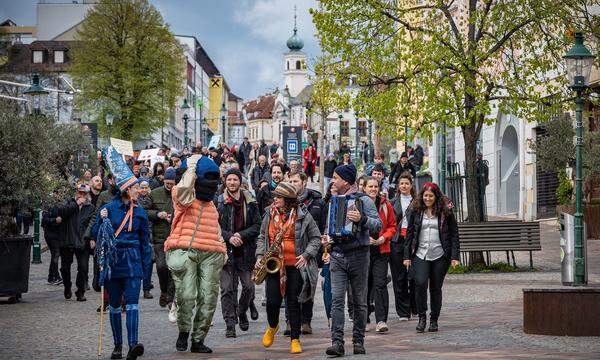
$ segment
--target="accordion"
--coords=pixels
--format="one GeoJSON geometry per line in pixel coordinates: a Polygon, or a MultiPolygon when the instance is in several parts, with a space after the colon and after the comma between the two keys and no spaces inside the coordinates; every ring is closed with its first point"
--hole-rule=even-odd
{"type": "Polygon", "coordinates": [[[355,196],[333,195],[330,200],[327,221],[327,234],[333,239],[352,235],[353,223],[347,219],[347,210],[355,208],[354,202],[355,204],[355,196]]]}

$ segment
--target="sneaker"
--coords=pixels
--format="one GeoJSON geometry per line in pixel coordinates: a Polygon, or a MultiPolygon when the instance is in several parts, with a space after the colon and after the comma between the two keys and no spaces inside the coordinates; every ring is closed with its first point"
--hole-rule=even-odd
{"type": "Polygon", "coordinates": [[[176,342],[176,347],[177,351],[186,351],[188,346],[188,342],[189,332],[179,332],[178,338],[176,342]]]}
{"type": "Polygon", "coordinates": [[[408,321],[411,319],[408,317],[399,317],[399,321],[408,321]]]}
{"type": "Polygon", "coordinates": [[[437,332],[438,330],[438,321],[434,319],[430,319],[430,325],[428,329],[429,332],[437,332]]]}
{"type": "Polygon", "coordinates": [[[212,349],[211,349],[202,343],[204,342],[195,342],[193,340],[190,348],[190,352],[195,353],[212,353],[212,349]]]}
{"type": "Polygon", "coordinates": [[[122,359],[122,345],[116,345],[111,355],[110,359],[114,360],[117,359],[122,359]]]}
{"type": "Polygon", "coordinates": [[[177,312],[178,308],[176,303],[174,302],[173,302],[170,308],[168,317],[170,322],[172,323],[176,323],[177,321],[177,312]]]}
{"type": "Polygon", "coordinates": [[[53,285],[62,285],[63,283],[63,282],[62,278],[60,278],[56,279],[53,283],[53,285]]]}
{"type": "Polygon", "coordinates": [[[249,322],[246,313],[241,313],[239,316],[239,326],[242,331],[247,331],[249,328],[249,322]]]}
{"type": "Polygon", "coordinates": [[[144,291],[143,295],[144,299],[153,299],[153,296],[150,291],[144,291]]]}
{"type": "Polygon", "coordinates": [[[236,338],[236,333],[235,326],[227,326],[225,334],[226,339],[227,338],[236,338]]]}
{"type": "Polygon", "coordinates": [[[386,322],[381,321],[377,323],[375,331],[378,333],[388,332],[388,327],[386,323],[386,322]]]}
{"type": "Polygon", "coordinates": [[[336,343],[326,349],[326,355],[334,357],[340,357],[344,356],[345,352],[344,345],[340,343],[336,343]]]}
{"type": "Polygon", "coordinates": [[[363,344],[361,344],[355,343],[353,346],[353,353],[356,355],[362,355],[366,354],[366,351],[363,344]]]}
{"type": "MultiPolygon", "coordinates": [[[[109,306],[110,305],[105,303],[104,306],[104,307],[103,311],[106,312],[109,306]]],[[[101,305],[97,308],[96,312],[100,313],[102,309],[102,305],[101,305]]]]}
{"type": "Polygon", "coordinates": [[[267,324],[267,328],[263,336],[262,341],[263,346],[266,348],[270,347],[273,344],[275,335],[279,329],[279,326],[272,328],[267,324]]]}
{"type": "Polygon", "coordinates": [[[302,353],[302,349],[300,344],[299,339],[293,339],[291,340],[290,349],[290,353],[293,354],[297,354],[302,353]]]}
{"type": "Polygon", "coordinates": [[[425,329],[426,325],[426,317],[424,316],[419,316],[419,321],[417,325],[416,330],[419,333],[423,333],[425,329]]]}

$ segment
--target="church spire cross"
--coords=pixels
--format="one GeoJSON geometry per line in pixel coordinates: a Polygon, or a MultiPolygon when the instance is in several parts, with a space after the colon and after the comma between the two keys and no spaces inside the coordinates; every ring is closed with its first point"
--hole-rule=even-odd
{"type": "Polygon", "coordinates": [[[294,28],[293,30],[295,35],[297,32],[297,7],[298,6],[294,5],[294,28]]]}

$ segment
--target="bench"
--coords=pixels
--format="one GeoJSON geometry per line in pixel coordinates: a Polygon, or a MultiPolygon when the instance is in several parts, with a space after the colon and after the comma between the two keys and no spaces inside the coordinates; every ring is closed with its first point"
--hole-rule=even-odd
{"type": "Polygon", "coordinates": [[[530,259],[530,268],[533,269],[533,262],[532,251],[541,251],[540,226],[538,222],[527,222],[511,220],[511,221],[466,222],[459,222],[458,226],[460,241],[460,249],[464,256],[469,252],[485,252],[487,256],[487,263],[490,264],[490,252],[497,251],[505,251],[507,256],[507,263],[510,264],[509,252],[512,256],[513,264],[516,267],[514,251],[529,251],[530,259]]]}

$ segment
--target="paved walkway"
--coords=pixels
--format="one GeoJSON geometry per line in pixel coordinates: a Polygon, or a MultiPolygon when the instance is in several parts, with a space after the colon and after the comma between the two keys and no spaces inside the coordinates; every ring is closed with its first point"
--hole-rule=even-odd
{"type": "MultiPolygon", "coordinates": [[[[563,359],[600,359],[600,339],[525,335],[522,331],[522,287],[551,287],[561,284],[558,260],[558,236],[553,225],[542,224],[542,251],[534,254],[534,263],[539,270],[534,272],[470,274],[448,276],[444,289],[444,305],[440,322],[440,332],[436,334],[415,334],[416,321],[400,322],[390,314],[390,331],[386,334],[367,333],[366,344],[368,358],[389,359],[407,358],[416,359],[483,359],[532,358],[563,359]]],[[[98,333],[97,293],[87,292],[88,302],[64,301],[62,288],[45,284],[49,255],[45,252],[42,265],[31,265],[30,292],[23,295],[23,302],[15,305],[0,304],[0,359],[95,359],[98,333]]],[[[301,337],[304,353],[298,357],[289,355],[289,339],[279,335],[272,348],[265,350],[259,345],[266,319],[264,308],[259,308],[260,316],[258,322],[251,321],[250,330],[244,333],[238,329],[238,339],[224,339],[224,324],[219,306],[206,343],[216,351],[209,358],[245,359],[298,358],[324,358],[324,350],[330,343],[320,291],[317,295],[313,325],[315,334],[301,337]]],[[[196,354],[175,352],[174,345],[178,329],[167,321],[167,311],[158,306],[158,291],[154,290],[155,300],[140,299],[141,309],[140,340],[146,347],[145,359],[192,359],[209,357],[196,354]]],[[[600,285],[600,241],[589,241],[590,282],[600,285]]],[[[107,323],[104,330],[104,359],[108,359],[112,346],[110,328],[107,323]]],[[[528,268],[528,254],[518,254],[517,264],[528,268]]],[[[351,334],[351,323],[346,323],[346,335],[351,334]]],[[[394,309],[392,292],[390,287],[390,309],[394,309]]],[[[257,299],[261,297],[262,289],[257,289],[257,299]]],[[[347,344],[346,350],[352,352],[351,344],[347,344]]]]}

